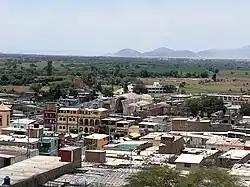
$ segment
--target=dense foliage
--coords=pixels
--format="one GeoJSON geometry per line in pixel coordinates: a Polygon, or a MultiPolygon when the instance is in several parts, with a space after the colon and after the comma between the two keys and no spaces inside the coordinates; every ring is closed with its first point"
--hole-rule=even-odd
{"type": "Polygon", "coordinates": [[[146,169],[136,174],[129,179],[129,183],[126,187],[184,187],[239,187],[241,186],[236,179],[231,176],[225,171],[221,169],[215,167],[211,168],[204,168],[198,169],[193,171],[189,174],[185,176],[181,175],[178,171],[167,166],[153,166],[146,169]]]}
{"type": "Polygon", "coordinates": [[[188,113],[189,113],[193,116],[195,116],[199,115],[199,114],[203,116],[205,114],[209,117],[210,117],[212,113],[219,111],[225,111],[225,107],[223,102],[224,101],[215,97],[211,97],[203,96],[205,97],[198,98],[194,98],[187,100],[185,105],[188,113]]]}

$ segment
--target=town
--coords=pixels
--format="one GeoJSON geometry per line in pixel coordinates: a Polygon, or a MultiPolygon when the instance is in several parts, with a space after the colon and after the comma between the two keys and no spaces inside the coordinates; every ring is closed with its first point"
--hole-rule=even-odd
{"type": "Polygon", "coordinates": [[[148,94],[138,94],[133,92],[135,85],[129,83],[127,93],[122,89],[116,91],[112,97],[98,96],[95,100],[87,102],[82,101],[82,96],[87,96],[87,92],[79,92],[75,98],[68,94],[66,98],[61,98],[56,102],[46,102],[41,106],[32,101],[32,92],[26,93],[25,100],[23,95],[18,97],[10,94],[2,95],[0,110],[1,127],[0,142],[0,178],[15,187],[50,186],[85,186],[94,185],[125,186],[128,182],[127,178],[140,171],[145,167],[152,165],[167,165],[185,174],[196,168],[201,168],[207,166],[214,166],[223,168],[245,185],[250,185],[249,181],[250,173],[249,165],[250,155],[250,116],[244,115],[243,107],[246,111],[250,100],[250,95],[222,94],[181,94],[175,93],[165,94],[162,86],[159,82],[155,82],[151,85],[145,85],[148,94]],[[198,100],[211,102],[206,111],[206,105],[199,109],[196,105],[198,100]]]}

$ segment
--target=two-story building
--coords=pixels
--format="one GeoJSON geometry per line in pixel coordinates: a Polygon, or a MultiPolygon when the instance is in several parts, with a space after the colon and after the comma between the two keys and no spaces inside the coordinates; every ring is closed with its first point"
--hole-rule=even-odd
{"type": "Polygon", "coordinates": [[[102,119],[108,117],[109,113],[108,109],[102,108],[93,109],[87,108],[60,108],[57,115],[57,121],[56,125],[57,127],[57,131],[62,132],[78,132],[91,133],[98,132],[101,122],[102,119]]]}

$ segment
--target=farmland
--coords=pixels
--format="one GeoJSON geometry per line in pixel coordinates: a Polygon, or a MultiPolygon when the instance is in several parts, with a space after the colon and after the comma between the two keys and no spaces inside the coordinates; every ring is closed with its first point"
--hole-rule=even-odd
{"type": "Polygon", "coordinates": [[[40,90],[45,92],[56,85],[61,85],[75,87],[69,80],[67,76],[78,77],[86,85],[90,88],[96,88],[101,89],[100,85],[104,88],[112,86],[112,88],[123,87],[129,82],[134,82],[140,78],[146,84],[151,84],[154,82],[159,82],[163,84],[169,84],[178,86],[182,82],[186,82],[185,86],[180,91],[190,93],[217,92],[248,93],[250,89],[250,64],[248,60],[230,60],[186,59],[157,59],[102,57],[78,57],[56,56],[43,56],[16,55],[3,58],[0,62],[0,91],[25,92],[29,90],[32,84],[38,84],[42,86],[40,90]],[[216,81],[212,78],[216,75],[216,81]],[[51,62],[50,66],[47,62],[51,62]]]}

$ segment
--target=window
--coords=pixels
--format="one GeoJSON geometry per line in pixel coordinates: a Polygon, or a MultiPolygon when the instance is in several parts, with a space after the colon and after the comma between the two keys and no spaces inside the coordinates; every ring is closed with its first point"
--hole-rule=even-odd
{"type": "Polygon", "coordinates": [[[62,121],[62,118],[59,118],[60,121],[62,121]]]}
{"type": "Polygon", "coordinates": [[[66,118],[63,118],[63,121],[66,121],[66,118]]]}
{"type": "Polygon", "coordinates": [[[63,129],[65,129],[65,126],[63,126],[63,129]]]}
{"type": "Polygon", "coordinates": [[[73,121],[75,121],[75,118],[72,118],[73,121]]]}
{"type": "Polygon", "coordinates": [[[62,126],[59,126],[59,129],[62,129],[62,126]]]}
{"type": "Polygon", "coordinates": [[[69,117],[69,121],[72,121],[71,117],[70,119],[69,117]]]}
{"type": "Polygon", "coordinates": [[[187,168],[191,168],[191,163],[184,163],[184,167],[187,168]]]}

